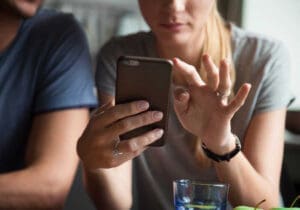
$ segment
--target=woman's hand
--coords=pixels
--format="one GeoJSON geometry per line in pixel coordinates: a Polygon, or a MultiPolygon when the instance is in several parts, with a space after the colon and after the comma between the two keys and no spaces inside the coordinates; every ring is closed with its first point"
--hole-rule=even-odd
{"type": "Polygon", "coordinates": [[[174,104],[175,110],[180,121],[184,128],[198,137],[205,143],[208,148],[220,154],[225,153],[224,148],[233,147],[234,145],[234,138],[231,131],[230,121],[234,115],[244,103],[247,97],[251,87],[250,84],[243,84],[242,86],[233,98],[229,101],[230,92],[232,88],[229,69],[229,65],[224,59],[221,63],[219,68],[213,63],[209,56],[205,55],[202,59],[207,75],[207,83],[204,82],[194,67],[176,58],[173,59],[174,65],[173,77],[174,87],[174,104]]]}
{"type": "Polygon", "coordinates": [[[97,110],[93,115],[87,127],[83,133],[77,145],[77,151],[85,167],[89,170],[94,170],[100,168],[110,168],[118,166],[127,161],[132,159],[142,153],[146,149],[148,145],[159,139],[163,134],[163,129],[155,129],[137,137],[123,141],[118,140],[120,135],[139,127],[141,127],[159,121],[163,118],[163,113],[156,111],[147,111],[149,107],[149,103],[145,101],[137,101],[129,103],[114,106],[111,104],[107,104],[97,110]]]}

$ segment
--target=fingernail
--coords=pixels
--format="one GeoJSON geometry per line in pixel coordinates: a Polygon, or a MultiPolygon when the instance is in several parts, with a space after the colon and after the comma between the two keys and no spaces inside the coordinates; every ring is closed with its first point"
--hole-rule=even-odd
{"type": "Polygon", "coordinates": [[[149,107],[149,103],[145,101],[139,101],[137,104],[137,108],[140,110],[147,110],[149,107]]]}
{"type": "Polygon", "coordinates": [[[210,58],[211,57],[207,54],[204,54],[202,57],[203,60],[208,61],[210,58]]]}
{"type": "Polygon", "coordinates": [[[174,63],[178,62],[179,58],[175,57],[173,58],[173,62],[176,62],[174,63]]]}
{"type": "Polygon", "coordinates": [[[225,58],[224,61],[224,63],[228,66],[230,66],[231,62],[229,58],[225,58]]]}
{"type": "Polygon", "coordinates": [[[163,118],[163,113],[158,111],[155,111],[153,114],[153,118],[157,120],[159,120],[163,118]]]}
{"type": "Polygon", "coordinates": [[[162,129],[156,129],[154,134],[156,138],[161,138],[163,136],[164,132],[164,130],[162,129]]]}

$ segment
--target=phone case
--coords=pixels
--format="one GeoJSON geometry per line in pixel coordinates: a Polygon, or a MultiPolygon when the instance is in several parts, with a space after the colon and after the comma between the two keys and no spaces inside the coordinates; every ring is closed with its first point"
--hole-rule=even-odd
{"type": "Polygon", "coordinates": [[[153,129],[158,128],[164,129],[164,134],[161,139],[158,140],[149,146],[163,146],[167,137],[168,125],[169,101],[172,66],[172,62],[164,59],[132,56],[123,56],[118,59],[117,66],[116,96],[116,102],[117,104],[140,100],[147,100],[150,104],[150,110],[155,110],[162,111],[164,114],[162,121],[133,130],[120,136],[121,140],[133,138],[153,129]]]}

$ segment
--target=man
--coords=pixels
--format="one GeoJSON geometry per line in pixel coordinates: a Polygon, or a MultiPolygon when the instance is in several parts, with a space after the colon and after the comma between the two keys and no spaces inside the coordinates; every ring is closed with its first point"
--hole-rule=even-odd
{"type": "Polygon", "coordinates": [[[89,108],[95,106],[97,102],[93,92],[93,82],[89,54],[84,34],[72,16],[46,10],[39,10],[43,0],[1,0],[0,5],[0,209],[61,209],[71,185],[78,161],[76,154],[76,142],[88,120],[89,108]]]}

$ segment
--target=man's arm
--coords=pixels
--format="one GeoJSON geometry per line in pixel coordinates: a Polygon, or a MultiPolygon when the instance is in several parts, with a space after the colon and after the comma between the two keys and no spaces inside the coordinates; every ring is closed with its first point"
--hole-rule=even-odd
{"type": "MultiPolygon", "coordinates": [[[[107,210],[119,210],[117,209],[127,210],[131,208],[132,202],[132,162],[131,160],[117,167],[106,169],[99,169],[92,172],[87,169],[84,164],[84,178],[85,186],[87,190],[89,195],[98,209],[107,210]]],[[[114,97],[103,93],[98,91],[99,100],[104,104],[110,103],[115,104],[114,97]]]]}
{"type": "Polygon", "coordinates": [[[164,115],[158,111],[149,110],[149,103],[145,101],[135,101],[127,103],[114,105],[114,97],[105,94],[99,93],[99,98],[103,105],[93,114],[89,123],[79,140],[77,146],[78,153],[83,163],[85,175],[85,182],[87,190],[94,201],[99,210],[130,210],[132,203],[132,159],[138,156],[152,143],[161,138],[163,134],[163,130],[159,129],[155,129],[147,132],[136,137],[130,138],[125,141],[118,141],[119,136],[134,129],[160,121],[164,115]]]}
{"type": "Polygon", "coordinates": [[[26,162],[27,166],[22,170],[0,175],[0,209],[57,209],[62,208],[65,199],[69,191],[74,175],[77,166],[78,160],[76,153],[76,146],[77,140],[87,123],[89,115],[87,109],[83,108],[81,109],[73,109],[58,111],[37,115],[34,120],[28,142],[26,154],[26,162]]]}

